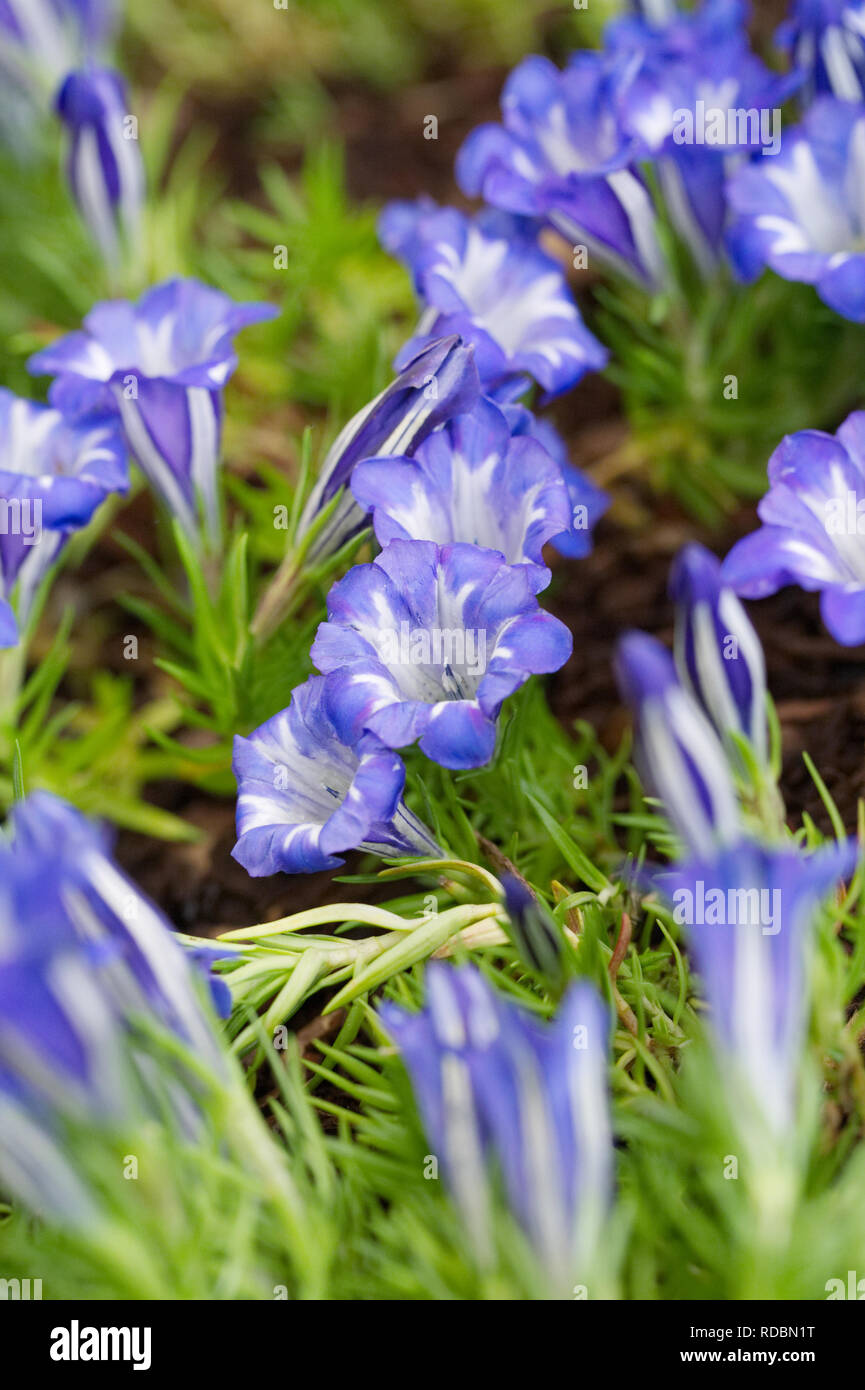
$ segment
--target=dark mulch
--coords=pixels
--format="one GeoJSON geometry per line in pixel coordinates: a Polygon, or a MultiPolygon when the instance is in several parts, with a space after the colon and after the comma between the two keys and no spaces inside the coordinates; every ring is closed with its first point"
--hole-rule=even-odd
{"type": "MultiPolygon", "coordinates": [[[[822,628],[817,597],[793,587],[748,608],[766,650],[769,685],[777,706],[783,732],[783,794],[794,821],[806,810],[823,830],[830,830],[829,818],[802,759],[803,748],[812,756],[849,830],[855,829],[857,800],[865,794],[865,648],[840,648],[822,628]]],[[[550,695],[555,714],[566,723],[578,718],[593,723],[605,745],[616,746],[627,720],[613,680],[611,663],[616,639],[627,628],[642,628],[669,643],[672,638],[672,610],[666,591],[669,563],[682,544],[695,537],[695,526],[663,503],[647,529],[631,532],[602,523],[595,552],[582,562],[558,566],[549,605],[574,633],[574,655],[566,668],[553,680],[550,695]]],[[[744,511],[723,537],[701,537],[720,554],[755,523],[753,512],[744,511]]]]}

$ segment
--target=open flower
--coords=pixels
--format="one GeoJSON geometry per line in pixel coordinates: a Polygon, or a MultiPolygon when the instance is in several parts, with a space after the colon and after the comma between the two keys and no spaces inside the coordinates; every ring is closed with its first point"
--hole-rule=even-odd
{"type": "Polygon", "coordinates": [[[238,840],[232,854],[253,877],[280,872],[309,872],[341,865],[340,853],[356,847],[387,856],[441,854],[434,838],[401,801],[406,772],[400,758],[371,735],[362,736],[352,748],[340,740],[324,706],[324,678],[314,676],[294,691],[289,708],[272,717],[247,738],[235,737],[233,767],[238,784],[237,826],[238,840]]]}
{"type": "Polygon", "coordinates": [[[694,695],[722,738],[734,733],[747,738],[761,762],[766,759],[768,749],[765,660],[761,644],[733,588],[723,582],[719,560],[701,545],[691,544],[681,550],[671,570],[670,593],[676,605],[675,656],[679,676],[694,695]]]}
{"type": "Polygon", "coordinates": [[[711,856],[718,845],[733,843],[741,837],[741,825],[734,787],[725,752],[712,725],[695,699],[680,683],[672,658],[660,642],[642,632],[628,632],[619,642],[616,659],[618,685],[634,714],[636,730],[636,761],[646,786],[659,797],[677,834],[694,855],[711,856]]]}
{"type": "Polygon", "coordinates": [[[657,220],[649,193],[633,165],[641,150],[637,142],[622,129],[618,116],[619,89],[627,68],[591,51],[575,54],[563,72],[538,55],[527,58],[509,75],[502,97],[503,125],[485,124],[470,134],[457,157],[457,177],[464,193],[481,196],[494,207],[549,222],[573,245],[582,245],[631,279],[655,288],[667,278],[657,234],[657,220]]]}
{"type": "Polygon", "coordinates": [[[854,412],[833,436],[817,430],[801,431],[785,438],[768,461],[770,490],[757,506],[763,526],[734,545],[723,564],[723,579],[745,597],[762,598],[789,584],[821,592],[821,613],[827,628],[839,643],[850,646],[865,642],[865,412],[854,412]]]}
{"type": "Polygon", "coordinates": [[[427,1007],[414,1016],[387,1002],[379,1009],[382,1021],[395,1040],[410,1074],[429,1142],[441,1165],[478,1259],[488,1260],[493,1250],[489,1164],[494,1156],[500,1165],[510,1207],[527,1234],[556,1292],[569,1278],[588,1273],[611,1197],[613,1152],[606,1083],[609,1025],[606,1009],[593,987],[584,981],[571,986],[553,1023],[544,1027],[493,990],[474,966],[461,969],[434,963],[426,969],[427,1007]]]}
{"type": "Polygon", "coordinates": [[[571,655],[572,637],[565,625],[539,608],[526,566],[509,566],[497,552],[461,543],[440,547],[431,542],[392,540],[372,564],[357,565],[328,595],[328,621],[320,625],[312,650],[312,660],[328,677],[325,697],[339,735],[350,744],[365,730],[375,733],[388,747],[398,748],[419,740],[422,752],[448,768],[478,767],[491,759],[495,747],[496,720],[505,698],[515,692],[531,674],[557,671],[571,655]]]}
{"type": "Polygon", "coordinates": [[[126,449],[115,418],[91,415],[70,423],[58,410],[22,399],[0,388],[0,646],[15,645],[19,632],[10,601],[15,590],[18,620],[25,623],[39,585],[72,532],[86,524],[102,501],[113,491],[125,491],[128,485],[126,449]]]}
{"type": "Polygon", "coordinates": [[[770,158],[760,158],[736,172],[728,186],[728,198],[735,217],[728,234],[730,252],[741,275],[751,279],[766,265],[785,279],[813,284],[822,300],[841,315],[856,322],[865,322],[865,210],[861,191],[865,180],[865,107],[824,97],[808,110],[801,125],[785,133],[781,152],[770,158]]]}
{"type": "Polygon", "coordinates": [[[587,371],[604,368],[609,354],[583,324],[561,267],[538,247],[536,232],[521,219],[488,210],[472,219],[453,208],[438,209],[426,199],[414,203],[395,203],[385,208],[378,227],[382,243],[410,267],[417,290],[426,307],[415,338],[402,351],[395,364],[401,367],[428,338],[456,332],[475,346],[478,371],[484,389],[491,392],[517,381],[526,372],[552,395],[573,387],[587,371]]]}
{"type": "Polygon", "coordinates": [[[745,1124],[781,1137],[788,1135],[793,1122],[797,1080],[808,1013],[809,959],[816,910],[828,891],[852,871],[856,861],[856,844],[833,845],[808,856],[789,848],[771,849],[743,840],[706,859],[697,858],[658,873],[654,883],[672,904],[674,919],[685,927],[710,1010],[709,1026],[732,1111],[745,1124]]]}
{"type": "Polygon", "coordinates": [[[572,519],[570,501],[560,467],[531,435],[512,437],[505,415],[491,401],[481,400],[470,414],[462,415],[428,437],[417,449],[413,459],[370,459],[355,466],[350,487],[362,509],[371,511],[376,537],[382,546],[394,539],[435,541],[438,545],[465,541],[499,551],[510,564],[528,564],[537,591],[549,583],[550,573],[543,563],[542,545],[569,527],[572,519]]]}
{"type": "Polygon", "coordinates": [[[115,72],[104,69],[90,68],[68,73],[57,97],[57,110],[69,133],[68,178],[79,211],[94,240],[110,265],[118,262],[121,241],[133,246],[137,238],[144,195],[144,171],[138,143],[127,126],[128,106],[123,82],[115,72]]]}
{"type": "Polygon", "coordinates": [[[67,335],[29,359],[32,372],[57,375],[57,401],[69,410],[111,405],[119,414],[129,447],[153,487],[192,539],[198,537],[197,512],[200,500],[209,537],[214,539],[219,533],[218,467],[220,458],[223,388],[237,366],[233,337],[243,327],[272,318],[279,310],[268,304],[235,304],[227,295],[191,279],[174,279],[146,292],[136,305],[123,300],[98,303],[85,318],[83,330],[67,335]]]}
{"type": "Polygon", "coordinates": [[[0,1174],[5,1188],[38,1212],[72,1224],[88,1223],[98,1216],[97,1201],[74,1168],[60,1139],[64,1119],[94,1126],[134,1124],[175,1105],[181,1123],[189,1127],[195,1114],[196,1081],[181,1087],[182,1070],[173,1064],[170,1078],[160,1078],[152,1057],[130,1040],[141,1017],[178,1037],[217,1078],[224,1073],[224,1059],[211,1019],[204,1007],[197,969],[163,917],[112,862],[104,835],[71,807],[46,792],[37,792],[15,806],[12,815],[12,842],[0,841],[0,1174]]]}
{"type": "Polygon", "coordinates": [[[777,32],[776,41],[782,49],[789,52],[796,68],[808,74],[810,89],[819,93],[831,93],[841,100],[858,101],[865,99],[865,0],[793,0],[790,15],[777,32]]]}
{"type": "MultiPolygon", "coordinates": [[[[473,348],[455,334],[429,342],[402,366],[396,379],[346,424],[330,448],[300,518],[295,540],[302,541],[323,508],[349,483],[356,463],[369,457],[410,457],[419,444],[444,421],[471,409],[479,398],[480,389],[473,348]]],[[[311,561],[333,553],[363,525],[363,514],[348,489],[323,531],[317,534],[306,556],[311,561]]]]}
{"type": "Polygon", "coordinates": [[[671,6],[667,12],[612,21],[604,35],[606,50],[628,64],[619,99],[619,115],[624,130],[639,141],[654,157],[660,184],[671,219],[705,271],[712,269],[722,248],[726,211],[724,188],[730,155],[760,146],[776,150],[780,142],[776,111],[797,79],[772,73],[750,49],[746,30],[747,6],[742,0],[709,0],[693,12],[683,13],[671,6]]]}

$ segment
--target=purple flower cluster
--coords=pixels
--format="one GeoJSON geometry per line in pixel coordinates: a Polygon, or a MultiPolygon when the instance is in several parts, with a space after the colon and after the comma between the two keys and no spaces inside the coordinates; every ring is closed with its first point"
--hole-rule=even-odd
{"type": "MultiPolygon", "coordinates": [[[[827,305],[856,322],[865,321],[865,276],[861,189],[865,156],[865,5],[839,0],[798,0],[779,40],[794,57],[792,70],[779,74],[767,68],[748,46],[746,0],[706,0],[687,13],[662,0],[608,24],[601,52],[575,52],[562,71],[542,57],[528,57],[510,74],[502,95],[502,123],[483,125],[470,134],[456,161],[462,191],[480,196],[510,222],[510,253],[502,263],[503,282],[514,286],[514,323],[519,323],[519,287],[531,237],[544,225],[559,231],[576,253],[587,254],[650,290],[663,289],[671,276],[659,228],[662,210],[704,274],[714,275],[725,252],[739,278],[748,281],[767,266],[784,277],[814,284],[827,305]],[[797,91],[804,95],[801,124],[781,131],[781,107],[797,91]]],[[[508,237],[506,220],[494,231],[487,212],[472,224],[456,212],[396,205],[383,220],[383,239],[410,263],[427,308],[423,331],[436,315],[474,315],[475,329],[488,336],[483,292],[484,265],[493,265],[495,236],[508,237]]],[[[523,367],[550,390],[559,389],[548,360],[523,367]]],[[[500,376],[508,364],[499,353],[489,368],[500,376]]]]}
{"type": "Polygon", "coordinates": [[[618,660],[620,686],[635,715],[638,760],[646,785],[658,795],[685,850],[682,858],[649,881],[669,904],[675,921],[685,928],[710,1009],[710,1032],[733,1110],[752,1135],[789,1136],[794,1119],[798,1068],[807,1020],[808,964],[816,910],[828,891],[852,871],[857,859],[855,843],[841,844],[807,855],[779,839],[781,827],[756,824],[741,791],[741,741],[747,742],[758,768],[766,761],[765,666],[759,641],[716,559],[697,545],[681,553],[672,572],[671,592],[676,604],[675,664],[661,644],[643,633],[631,633],[621,641],[618,660]]]}
{"type": "Polygon", "coordinates": [[[727,211],[725,184],[732,161],[778,150],[777,109],[800,78],[772,73],[750,50],[745,24],[748,9],[743,0],[708,0],[694,11],[681,14],[673,4],[645,5],[640,13],[609,24],[601,52],[576,52],[562,71],[540,56],[527,58],[509,76],[502,95],[502,123],[481,126],[468,137],[457,159],[457,174],[463,190],[512,215],[552,227],[578,248],[652,291],[666,286],[670,275],[659,232],[659,207],[641,166],[651,163],[668,217],[704,272],[713,273],[723,248],[727,211]]]}
{"type": "MultiPolygon", "coordinates": [[[[539,607],[536,592],[547,572],[535,561],[523,562],[526,537],[517,535],[519,563],[509,563],[501,550],[466,541],[441,545],[426,539],[389,538],[374,563],[356,565],[328,595],[328,618],[319,628],[311,655],[321,673],[294,692],[291,707],[235,743],[234,770],[239,786],[236,858],[255,876],[279,871],[310,872],[341,862],[333,856],[356,846],[392,856],[441,853],[431,833],[411,814],[401,800],[406,770],[395,750],[416,742],[428,757],[451,769],[474,768],[490,760],[495,748],[497,719],[503,703],[530,675],[557,670],[570,656],[571,638],[566,627],[539,607]]],[[[444,437],[441,446],[446,466],[463,466],[444,437]]]]}

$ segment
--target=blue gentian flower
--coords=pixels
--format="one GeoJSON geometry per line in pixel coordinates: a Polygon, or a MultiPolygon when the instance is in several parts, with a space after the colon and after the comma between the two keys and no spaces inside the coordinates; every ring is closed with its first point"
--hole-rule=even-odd
{"type": "Polygon", "coordinates": [[[502,407],[512,433],[516,437],[527,436],[537,441],[559,465],[569,495],[570,523],[567,530],[551,538],[550,544],[561,554],[570,558],[583,558],[591,552],[593,542],[592,531],[611,503],[609,496],[570,462],[567,444],[549,421],[537,417],[523,405],[506,404],[502,407]]]}
{"type": "Polygon", "coordinates": [[[745,25],[748,6],[741,0],[710,0],[689,14],[673,11],[657,18],[627,18],[612,22],[604,33],[606,50],[630,65],[619,98],[619,114],[624,130],[639,140],[655,159],[659,181],[670,216],[701,267],[707,272],[714,268],[723,245],[726,205],[724,186],[731,154],[759,146],[776,152],[780,144],[779,109],[796,79],[772,73],[750,50],[745,25]]]}
{"type": "Polygon", "coordinates": [[[58,112],[69,133],[68,178],[79,211],[95,242],[108,262],[113,265],[119,260],[121,243],[134,247],[139,234],[141,210],[144,198],[144,170],[137,138],[131,138],[126,125],[128,107],[123,80],[111,70],[90,68],[68,74],[59,92],[56,103],[58,112]]]}
{"type": "Polygon", "coordinates": [[[104,834],[72,808],[48,793],[37,791],[12,811],[12,842],[0,841],[0,1177],[5,1187],[33,1209],[75,1224],[95,1218],[95,1200],[75,1173],[59,1141],[65,1117],[96,1126],[122,1124],[161,1112],[166,1100],[176,1106],[181,1123],[190,1124],[195,1113],[194,1086],[180,1088],[180,1072],[172,1070],[172,1090],[154,1091],[158,1079],[147,1058],[130,1043],[139,1017],[175,1034],[217,1077],[224,1074],[224,1058],[210,1018],[204,1008],[196,970],[164,918],[113,863],[104,834]]]}
{"type": "Polygon", "coordinates": [[[763,526],[737,543],[723,562],[724,581],[748,598],[762,598],[789,584],[821,592],[821,613],[826,627],[839,643],[850,646],[865,642],[865,412],[853,412],[834,436],[817,430],[801,431],[785,438],[768,461],[769,491],[757,506],[763,526]]]}
{"type": "Polygon", "coordinates": [[[831,93],[839,99],[858,102],[865,99],[865,0],[793,0],[791,14],[775,35],[778,45],[789,53],[796,68],[808,74],[811,92],[831,93]]]}
{"type": "Polygon", "coordinates": [[[306,553],[310,561],[332,554],[363,525],[363,514],[347,487],[356,463],[369,457],[411,456],[420,443],[442,423],[471,409],[481,395],[473,348],[455,334],[430,342],[402,367],[396,379],[345,425],[328,452],[300,518],[296,538],[300,542],[310,530],[321,511],[342,489],[346,489],[333,514],[306,553]]]}
{"type": "Polygon", "coordinates": [[[490,1259],[493,1246],[488,1168],[494,1158],[500,1168],[511,1209],[521,1223],[553,1285],[588,1272],[611,1197],[613,1156],[606,1076],[610,1020],[600,997],[586,981],[570,988],[553,1023],[543,1028],[512,1002],[497,994],[476,968],[431,963],[426,972],[427,1007],[414,1016],[388,1002],[381,1006],[380,1017],[399,1047],[413,1085],[428,1138],[480,1259],[490,1259]]]}
{"type": "Polygon", "coordinates": [[[720,561],[700,544],[689,544],[679,553],[671,571],[670,594],[676,605],[675,660],[681,680],[694,695],[722,738],[730,734],[742,735],[749,741],[761,762],[765,762],[768,750],[765,659],[761,643],[734,590],[722,580],[720,561]]]}
{"type": "Polygon", "coordinates": [[[337,867],[344,861],[336,856],[356,847],[386,856],[442,854],[431,834],[401,801],[406,771],[399,757],[372,735],[364,735],[351,747],[339,738],[324,704],[324,678],[312,677],[294,691],[289,708],[272,717],[248,737],[235,737],[233,767],[238,784],[237,825],[238,841],[232,853],[252,877],[281,872],[302,873],[337,867]]]}
{"type": "Polygon", "coordinates": [[[556,671],[569,659],[573,640],[566,626],[539,607],[526,566],[509,566],[498,552],[462,543],[440,547],[431,542],[392,540],[372,564],[357,565],[329,591],[328,620],[320,626],[312,650],[312,660],[328,678],[325,697],[340,738],[352,744],[364,730],[373,732],[390,748],[400,748],[417,740],[426,756],[450,768],[474,768],[489,761],[495,748],[496,722],[502,703],[533,674],[556,671]]]}
{"type": "Polygon", "coordinates": [[[603,369],[609,357],[606,349],[584,326],[560,265],[540,249],[532,224],[504,213],[486,211],[472,219],[453,208],[439,209],[425,201],[389,204],[379,221],[381,243],[410,266],[417,291],[426,306],[416,336],[401,352],[395,364],[398,369],[430,338],[456,333],[475,346],[477,367],[483,388],[490,393],[520,382],[524,373],[535,379],[552,396],[573,387],[587,371],[603,369]]]}
{"type": "Polygon", "coordinates": [[[22,399],[0,388],[0,647],[16,644],[19,630],[10,602],[15,591],[18,621],[26,623],[36,591],[72,532],[86,525],[101,502],[112,492],[127,490],[128,474],[125,445],[114,417],[102,415],[84,416],[72,423],[59,410],[22,399]]]}
{"type": "Polygon", "coordinates": [[[119,414],[129,447],[154,489],[193,540],[198,537],[197,512],[200,499],[208,537],[214,540],[219,532],[218,464],[220,459],[223,388],[237,366],[233,337],[243,327],[272,318],[279,310],[268,304],[235,304],[227,295],[191,279],[174,279],[147,291],[135,305],[126,301],[99,302],[84,319],[84,329],[67,335],[30,358],[30,371],[58,376],[55,399],[64,409],[112,408],[119,414]]]}
{"type": "Polygon", "coordinates": [[[815,911],[826,894],[855,868],[856,844],[835,845],[807,855],[791,848],[768,848],[743,840],[704,860],[699,857],[664,870],[654,881],[672,905],[674,918],[685,927],[710,1010],[709,1021],[714,1045],[735,1114],[750,1123],[765,1123],[771,1133],[782,1137],[792,1126],[797,1078],[808,1011],[809,961],[815,911]]]}
{"type": "Polygon", "coordinates": [[[89,915],[86,905],[75,902],[78,879],[69,881],[66,848],[56,843],[49,854],[23,845],[13,849],[4,842],[0,851],[2,870],[3,935],[0,956],[0,1083],[51,1107],[67,1099],[103,1115],[125,1112],[124,1077],[119,1045],[123,1028],[116,1002],[96,978],[114,957],[111,949],[102,957],[98,948],[84,945],[89,915]]]}
{"type": "Polygon", "coordinates": [[[509,563],[530,565],[536,591],[548,585],[551,573],[543,564],[543,544],[570,527],[572,521],[569,495],[560,467],[531,435],[512,437],[505,415],[490,401],[482,399],[470,414],[461,415],[428,437],[416,451],[413,459],[371,459],[357,464],[350,483],[355,498],[364,511],[371,511],[376,537],[382,546],[394,539],[435,541],[438,545],[465,541],[499,551],[509,563]]]}
{"type": "MultiPolygon", "coordinates": [[[[127,1008],[135,1007],[133,996],[214,1065],[221,1067],[221,1054],[199,1003],[199,992],[192,979],[199,971],[189,969],[189,956],[164,917],[112,860],[110,834],[53,794],[38,790],[14,806],[10,814],[12,837],[10,862],[20,858],[45,864],[55,860],[60,867],[62,895],[67,907],[61,930],[75,940],[99,948],[95,959],[101,963],[121,962],[127,975],[122,996],[127,1008]]],[[[58,931],[51,912],[45,910],[44,925],[49,938],[58,931]]],[[[26,924],[33,940],[38,936],[36,908],[31,904],[31,921],[26,924]]]]}
{"type": "Polygon", "coordinates": [[[865,209],[861,193],[865,180],[865,106],[824,98],[819,99],[807,112],[801,125],[785,133],[781,154],[771,158],[759,158],[736,173],[728,186],[728,198],[735,216],[728,233],[729,248],[736,267],[745,278],[752,278],[767,266],[786,279],[813,284],[822,300],[843,317],[865,323],[865,209]]]}
{"type": "Polygon", "coordinates": [[[681,685],[672,659],[662,643],[642,632],[628,632],[619,642],[615,665],[618,684],[634,715],[636,730],[636,761],[645,785],[661,798],[673,827],[692,854],[710,857],[718,845],[734,843],[741,835],[740,817],[728,761],[714,728],[693,696],[681,685]]]}
{"type": "Polygon", "coordinates": [[[66,74],[89,63],[102,61],[104,48],[115,18],[116,6],[113,0],[0,0],[0,136],[24,161],[33,154],[36,142],[34,138],[51,109],[59,86],[66,74]]]}
{"type": "Polygon", "coordinates": [[[550,223],[574,246],[581,245],[628,277],[653,289],[666,282],[666,270],[657,235],[657,218],[651,198],[634,165],[642,151],[639,143],[622,129],[618,114],[619,93],[628,67],[593,52],[576,53],[563,72],[538,55],[527,58],[509,75],[502,97],[503,124],[485,124],[470,134],[459,153],[455,172],[465,194],[480,195],[492,206],[550,223]]]}

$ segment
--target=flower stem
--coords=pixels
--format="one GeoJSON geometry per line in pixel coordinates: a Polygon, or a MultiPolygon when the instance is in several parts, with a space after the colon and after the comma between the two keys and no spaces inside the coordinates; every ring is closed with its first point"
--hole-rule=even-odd
{"type": "Polygon", "coordinates": [[[289,552],[284,558],[263,594],[251,623],[251,633],[258,642],[266,641],[281,623],[291,612],[301,590],[299,583],[301,573],[297,558],[293,552],[289,552]]]}
{"type": "Polygon", "coordinates": [[[17,725],[17,708],[22,686],[26,660],[26,647],[23,637],[17,646],[9,648],[0,652],[0,730],[12,736],[17,725]]]}

